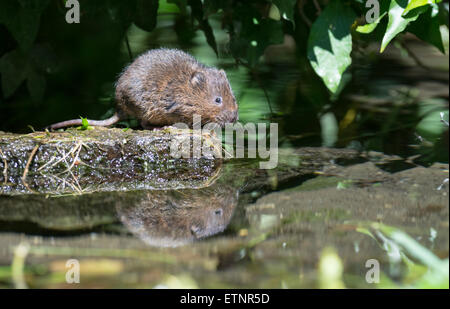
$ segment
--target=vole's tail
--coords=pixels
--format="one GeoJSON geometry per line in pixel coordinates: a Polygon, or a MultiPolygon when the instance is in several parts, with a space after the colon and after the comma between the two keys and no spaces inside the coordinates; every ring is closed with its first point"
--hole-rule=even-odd
{"type": "MultiPolygon", "coordinates": [[[[109,126],[119,121],[121,119],[120,118],[117,112],[114,115],[107,119],[103,120],[92,120],[88,119],[88,124],[91,126],[109,126]]],[[[49,126],[46,128],[53,129],[51,130],[72,126],[78,126],[82,125],[82,119],[71,119],[73,120],[69,120],[56,123],[49,126]]]]}

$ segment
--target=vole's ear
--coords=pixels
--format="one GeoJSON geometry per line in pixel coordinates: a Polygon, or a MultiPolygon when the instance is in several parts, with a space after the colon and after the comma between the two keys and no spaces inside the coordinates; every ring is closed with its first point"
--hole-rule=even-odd
{"type": "Polygon", "coordinates": [[[199,87],[203,87],[206,81],[206,77],[204,74],[204,73],[197,71],[192,74],[191,79],[190,81],[193,86],[199,87]]]}
{"type": "Polygon", "coordinates": [[[222,69],[219,70],[220,74],[222,74],[226,79],[226,72],[222,69]]]}

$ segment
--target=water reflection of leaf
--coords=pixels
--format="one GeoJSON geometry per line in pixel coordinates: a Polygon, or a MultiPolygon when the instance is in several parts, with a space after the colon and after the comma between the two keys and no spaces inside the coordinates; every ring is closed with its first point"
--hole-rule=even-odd
{"type": "Polygon", "coordinates": [[[386,250],[387,254],[391,256],[398,255],[401,260],[408,270],[402,281],[403,285],[394,284],[390,281],[388,282],[381,280],[379,286],[383,288],[396,287],[433,288],[449,288],[449,259],[441,260],[428,249],[423,246],[410,236],[401,230],[393,227],[378,223],[362,223],[358,225],[357,231],[363,233],[372,237],[386,250]]]}

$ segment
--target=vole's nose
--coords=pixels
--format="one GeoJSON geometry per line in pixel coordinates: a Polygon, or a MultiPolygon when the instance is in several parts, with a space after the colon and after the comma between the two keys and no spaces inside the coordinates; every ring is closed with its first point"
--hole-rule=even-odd
{"type": "Polygon", "coordinates": [[[226,123],[234,123],[239,119],[238,110],[234,110],[234,111],[227,110],[222,114],[224,117],[226,123]]]}

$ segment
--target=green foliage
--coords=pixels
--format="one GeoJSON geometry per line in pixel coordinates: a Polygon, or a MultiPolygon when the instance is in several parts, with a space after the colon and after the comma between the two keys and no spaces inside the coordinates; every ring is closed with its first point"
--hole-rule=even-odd
{"type": "Polygon", "coordinates": [[[441,0],[410,0],[408,4],[403,13],[403,15],[406,15],[411,11],[417,8],[429,5],[430,4],[435,4],[441,2],[441,0]]]}
{"type": "Polygon", "coordinates": [[[93,127],[89,126],[88,119],[86,118],[80,117],[81,121],[82,119],[82,125],[76,129],[81,130],[86,130],[93,129],[91,128],[93,127]]]}
{"type": "MultiPolygon", "coordinates": [[[[125,40],[128,29],[137,29],[148,36],[139,43],[145,48],[158,46],[157,26],[166,27],[168,20],[174,21],[173,26],[181,48],[193,47],[195,34],[200,33],[217,56],[222,52],[230,54],[238,65],[244,65],[251,73],[260,72],[266,59],[268,47],[283,43],[287,34],[294,38],[300,65],[311,64],[306,70],[313,70],[329,91],[330,100],[335,100],[351,79],[351,70],[354,47],[373,42],[379,43],[381,53],[402,33],[409,32],[443,52],[448,41],[448,4],[440,0],[380,0],[379,18],[372,23],[364,24],[366,9],[366,0],[322,0],[300,2],[296,0],[208,0],[134,0],[126,1],[116,0],[94,1],[80,0],[81,25],[67,24],[64,19],[66,11],[64,1],[32,0],[10,0],[0,2],[0,34],[3,43],[0,47],[1,98],[11,100],[23,85],[33,102],[42,102],[45,98],[46,88],[50,87],[49,75],[55,72],[57,66],[54,58],[64,59],[67,71],[75,68],[92,75],[90,79],[100,78],[109,74],[100,70],[93,71],[92,62],[117,74],[117,68],[124,65],[123,58],[107,66],[119,54],[118,49],[125,40]],[[72,36],[64,43],[69,46],[63,52],[60,47],[57,58],[49,46],[57,47],[64,41],[66,33],[72,36]],[[84,47],[91,41],[98,45],[99,52],[84,47]],[[69,51],[79,54],[79,59],[72,61],[69,51]],[[219,38],[226,33],[226,43],[219,38]],[[112,51],[106,56],[104,50],[112,51]],[[101,41],[94,37],[96,32],[101,41]]],[[[83,80],[79,83],[93,83],[94,81],[83,80]]],[[[314,93],[324,92],[319,86],[314,93]]],[[[67,77],[63,82],[68,83],[72,78],[67,77]]],[[[86,98],[87,103],[93,98],[86,98]]]]}
{"type": "Polygon", "coordinates": [[[277,8],[279,12],[280,17],[281,17],[291,22],[295,23],[294,14],[294,10],[297,0],[272,0],[273,4],[276,5],[277,8]]]}
{"type": "Polygon", "coordinates": [[[438,140],[448,127],[444,126],[440,119],[442,114],[444,118],[448,119],[449,112],[445,100],[437,99],[430,99],[423,101],[419,102],[419,109],[418,114],[421,119],[416,128],[418,134],[429,142],[435,142],[438,140]]]}
{"type": "Polygon", "coordinates": [[[336,93],[342,80],[343,74],[350,65],[352,61],[350,54],[352,50],[352,40],[350,28],[356,17],[355,13],[346,5],[342,1],[336,0],[332,0],[312,26],[308,42],[308,58],[316,73],[321,77],[325,84],[332,93],[336,93]]]}
{"type": "Polygon", "coordinates": [[[0,1],[0,23],[4,24],[17,42],[22,50],[26,50],[31,47],[35,39],[39,29],[41,14],[48,4],[50,0],[23,0],[19,1],[0,1]]]}
{"type": "Polygon", "coordinates": [[[375,22],[357,27],[356,31],[360,33],[367,34],[373,32],[383,18],[388,15],[388,22],[381,44],[380,52],[383,52],[391,41],[399,34],[406,30],[414,34],[421,39],[430,43],[437,47],[440,51],[444,53],[443,43],[441,33],[439,29],[441,25],[448,24],[442,17],[442,12],[446,10],[444,6],[438,6],[439,0],[390,0],[382,3],[380,7],[380,16],[375,22]]]}
{"type": "Polygon", "coordinates": [[[368,34],[374,31],[380,22],[384,17],[386,14],[387,16],[387,11],[384,11],[377,19],[377,20],[372,23],[367,24],[358,26],[356,29],[356,31],[364,34],[368,34]]]}
{"type": "Polygon", "coordinates": [[[213,32],[212,28],[209,23],[207,18],[205,18],[203,11],[203,6],[202,1],[198,0],[188,0],[188,4],[189,4],[192,10],[192,14],[194,18],[198,21],[200,29],[204,32],[208,45],[213,49],[216,54],[217,55],[218,55],[217,44],[213,32]]]}
{"type": "Polygon", "coordinates": [[[418,8],[416,12],[406,15],[403,14],[408,3],[408,0],[391,0],[388,13],[389,19],[386,31],[382,41],[380,52],[383,52],[389,43],[395,37],[401,32],[405,30],[409,23],[415,21],[423,11],[423,7],[418,8]]]}
{"type": "Polygon", "coordinates": [[[51,62],[46,64],[40,63],[36,57],[43,51],[41,50],[46,48],[42,46],[35,46],[30,52],[25,53],[17,49],[5,54],[0,59],[1,84],[3,93],[6,98],[12,96],[19,86],[25,81],[26,81],[27,88],[33,101],[38,101],[42,100],[46,86],[46,81],[42,66],[46,66],[51,71],[55,64],[51,62]]]}
{"type": "MultiPolygon", "coordinates": [[[[89,4],[87,8],[92,11],[106,6],[112,19],[122,22],[125,28],[132,22],[142,29],[149,32],[156,28],[158,8],[161,4],[166,10],[171,3],[179,7],[179,13],[188,14],[188,6],[192,17],[198,22],[198,29],[203,32],[210,47],[218,54],[217,42],[208,18],[214,14],[221,14],[223,27],[230,32],[230,51],[236,59],[253,67],[257,65],[268,46],[281,43],[286,30],[282,26],[282,22],[290,22],[294,28],[300,23],[296,21],[297,1],[293,0],[284,1],[276,0],[269,1],[255,0],[242,3],[229,0],[213,0],[205,2],[200,0],[186,0],[150,1],[136,0],[129,3],[110,1],[99,4],[89,4]]],[[[334,0],[328,2],[323,10],[313,23],[308,37],[307,56],[316,73],[320,76],[331,93],[337,94],[343,87],[343,74],[351,64],[352,40],[351,27],[357,20],[356,7],[361,11],[365,10],[365,1],[344,1],[334,0]]],[[[391,0],[381,2],[379,18],[375,22],[356,27],[356,32],[363,34],[371,34],[384,19],[389,19],[382,39],[380,52],[382,52],[394,38],[404,31],[410,31],[444,52],[443,42],[439,28],[443,24],[441,12],[445,7],[439,6],[440,0],[391,0]]],[[[2,2],[0,12],[0,22],[6,25],[22,50],[28,50],[32,45],[39,28],[40,15],[47,5],[48,1],[6,1],[2,2]],[[14,12],[19,12],[17,17],[14,12]]],[[[28,88],[35,99],[42,96],[42,91],[30,90],[45,85],[45,78],[32,73],[28,80],[28,88]]],[[[15,91],[20,83],[25,79],[25,72],[20,72],[9,84],[5,92],[9,95],[15,91]]]]}
{"type": "Polygon", "coordinates": [[[233,56],[241,62],[247,64],[251,67],[257,66],[260,61],[260,58],[268,46],[275,44],[279,44],[283,42],[282,22],[269,19],[258,20],[256,16],[251,19],[244,18],[246,19],[241,20],[242,24],[242,28],[231,37],[230,48],[233,56]]]}
{"type": "MultiPolygon", "coordinates": [[[[431,5],[429,9],[424,11],[419,17],[416,23],[411,24],[408,29],[412,33],[422,40],[427,42],[433,45],[439,49],[443,53],[445,53],[443,38],[440,29],[443,19],[440,13],[437,5],[431,5]]],[[[448,20],[448,17],[443,17],[447,20],[448,20]]]]}

